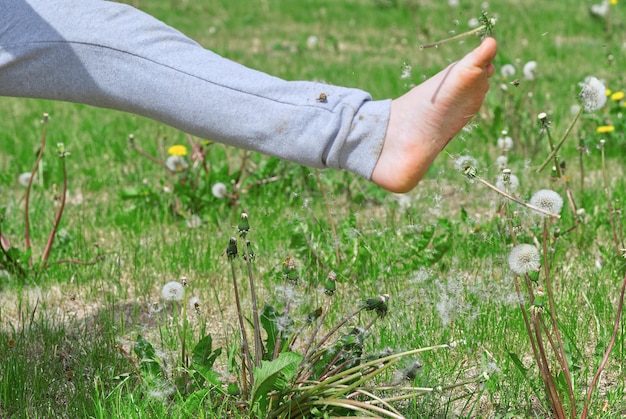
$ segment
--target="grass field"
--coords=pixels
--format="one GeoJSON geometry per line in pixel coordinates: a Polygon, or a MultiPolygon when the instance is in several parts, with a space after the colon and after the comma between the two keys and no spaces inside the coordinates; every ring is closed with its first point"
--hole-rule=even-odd
{"type": "MultiPolygon", "coordinates": [[[[51,115],[45,127],[47,147],[29,199],[32,255],[21,253],[17,264],[0,257],[0,418],[97,417],[251,417],[240,396],[224,393],[195,376],[193,348],[210,333],[213,349],[222,348],[212,368],[222,383],[242,384],[239,327],[231,274],[237,273],[245,313],[251,310],[246,263],[239,257],[232,269],[225,252],[244,210],[252,226],[248,237],[256,255],[253,270],[260,306],[269,302],[298,326],[319,306],[327,310],[320,333],[331,329],[368,298],[389,293],[388,313],[367,330],[362,359],[390,348],[397,352],[454,343],[451,347],[427,351],[401,359],[395,367],[399,372],[418,361],[421,366],[406,386],[431,390],[391,404],[399,417],[557,417],[537,365],[525,319],[537,319],[544,340],[558,341],[544,359],[568,417],[581,417],[590,385],[613,337],[613,349],[589,403],[589,417],[616,418],[626,416],[626,331],[622,322],[615,326],[624,274],[623,208],[626,197],[623,163],[626,150],[624,102],[617,93],[626,90],[626,4],[613,4],[604,18],[590,14],[591,1],[461,1],[379,0],[169,0],[128,2],[170,24],[208,48],[245,65],[290,80],[317,80],[364,89],[378,99],[398,96],[479,44],[475,37],[424,51],[418,46],[471,29],[468,22],[485,11],[498,19],[493,33],[500,46],[491,90],[479,115],[436,160],[424,181],[411,193],[401,196],[385,192],[350,173],[314,170],[217,144],[207,145],[208,171],[189,169],[198,183],[185,183],[128,145],[132,133],[135,147],[164,160],[169,146],[189,143],[185,133],[137,116],[82,105],[0,97],[0,183],[1,233],[17,252],[25,250],[25,188],[18,183],[19,174],[32,171],[43,131],[42,114],[51,115]],[[560,219],[539,218],[521,205],[501,197],[481,181],[495,183],[502,170],[496,159],[504,153],[520,186],[513,195],[525,203],[540,189],[553,189],[565,200],[560,219]],[[581,82],[588,76],[597,76],[612,93],[603,109],[582,114],[560,150],[558,173],[536,170],[549,154],[548,136],[560,139],[573,120],[581,82]],[[59,203],[63,167],[53,148],[60,141],[71,154],[65,158],[69,193],[47,268],[39,266],[59,203]],[[513,273],[508,262],[510,251],[517,242],[536,245],[541,254],[542,273],[513,273]],[[184,278],[184,302],[164,301],[162,286],[184,278]],[[471,156],[479,177],[469,178],[454,167],[460,156],[471,156]],[[330,298],[319,289],[331,270],[337,273],[337,292],[330,298]],[[228,197],[216,198],[210,190],[218,182],[226,185],[228,197]],[[497,140],[510,135],[513,147],[503,152],[497,140]],[[522,71],[529,61],[537,62],[531,81],[522,71]],[[537,115],[545,111],[551,124],[543,129],[537,115]],[[516,74],[505,76],[499,70],[511,64],[516,74]],[[614,131],[598,133],[598,126],[614,126],[614,131]],[[283,279],[297,274],[297,286],[283,279]],[[210,392],[199,393],[199,380],[210,392]]],[[[376,314],[361,310],[338,333],[373,322],[376,314]]],[[[382,387],[398,377],[390,368],[367,385],[382,387]]],[[[303,326],[300,343],[311,337],[311,328],[303,326]]],[[[322,408],[310,414],[337,416],[322,408]]]]}

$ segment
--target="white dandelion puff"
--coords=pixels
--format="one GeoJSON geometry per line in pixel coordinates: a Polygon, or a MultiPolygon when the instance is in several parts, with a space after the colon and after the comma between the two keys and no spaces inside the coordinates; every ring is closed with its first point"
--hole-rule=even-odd
{"type": "Polygon", "coordinates": [[[502,77],[507,78],[514,76],[516,72],[516,69],[514,65],[510,64],[506,64],[501,67],[500,72],[502,76],[502,77]]]}
{"type": "Polygon", "coordinates": [[[175,155],[170,155],[166,160],[165,164],[168,169],[172,172],[181,172],[187,170],[189,167],[189,165],[183,156],[175,155]]]}
{"type": "Polygon", "coordinates": [[[455,169],[463,173],[467,178],[472,179],[476,177],[477,173],[477,161],[472,156],[464,155],[457,158],[455,162],[455,169]]]}
{"type": "Polygon", "coordinates": [[[480,24],[480,22],[478,18],[471,18],[468,22],[468,26],[473,29],[478,27],[480,24]]]}
{"type": "Polygon", "coordinates": [[[18,178],[18,182],[21,186],[26,187],[28,187],[28,185],[32,176],[31,173],[32,172],[25,172],[21,174],[20,174],[18,178]]]}
{"type": "Polygon", "coordinates": [[[581,87],[580,97],[584,112],[592,112],[601,109],[607,101],[606,89],[603,83],[595,77],[591,76],[584,79],[586,80],[578,85],[581,87]]]}
{"type": "Polygon", "coordinates": [[[501,155],[496,158],[496,164],[499,170],[501,170],[507,167],[508,163],[508,157],[505,155],[501,155]]]}
{"type": "Polygon", "coordinates": [[[519,180],[517,176],[513,174],[507,173],[509,174],[499,174],[495,184],[496,188],[503,192],[512,193],[516,192],[519,187],[519,180]]]}
{"type": "Polygon", "coordinates": [[[523,67],[522,73],[523,73],[525,79],[530,81],[535,79],[535,73],[537,66],[537,62],[535,61],[528,61],[523,67]]]}
{"type": "Polygon", "coordinates": [[[189,218],[185,220],[187,227],[191,229],[201,227],[202,225],[202,220],[198,215],[194,214],[192,214],[189,218]]]}
{"type": "Polygon", "coordinates": [[[180,282],[176,281],[170,281],[163,286],[162,291],[162,296],[165,301],[182,301],[184,294],[184,287],[180,282]]]}
{"type": "Polygon", "coordinates": [[[513,139],[509,136],[505,134],[503,135],[505,136],[498,138],[497,142],[498,148],[505,152],[510,151],[513,147],[514,143],[513,139]]]}
{"type": "Polygon", "coordinates": [[[227,188],[225,184],[220,182],[218,182],[213,185],[211,190],[213,195],[217,198],[221,199],[227,196],[228,193],[227,188]]]}
{"type": "MultiPolygon", "coordinates": [[[[563,199],[559,194],[552,190],[544,189],[537,192],[532,196],[530,200],[530,204],[538,208],[551,213],[558,215],[560,214],[563,204],[563,199]]],[[[545,217],[545,214],[541,213],[541,215],[545,217]]]]}
{"type": "Polygon", "coordinates": [[[514,246],[509,255],[508,262],[511,270],[517,274],[522,275],[533,271],[537,271],[541,268],[540,258],[540,254],[538,250],[535,246],[528,244],[521,244],[514,246]]]}
{"type": "Polygon", "coordinates": [[[605,18],[608,14],[610,8],[610,4],[609,0],[603,0],[602,3],[596,4],[591,5],[589,9],[590,14],[594,16],[596,16],[600,18],[605,18]]]}
{"type": "Polygon", "coordinates": [[[197,310],[200,310],[202,303],[200,298],[196,296],[193,297],[189,299],[189,304],[190,308],[197,310]]]}

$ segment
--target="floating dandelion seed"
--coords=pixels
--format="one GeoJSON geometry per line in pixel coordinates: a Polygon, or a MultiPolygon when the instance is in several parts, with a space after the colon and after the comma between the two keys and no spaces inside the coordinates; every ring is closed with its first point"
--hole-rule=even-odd
{"type": "Polygon", "coordinates": [[[409,79],[411,78],[412,67],[410,64],[406,63],[404,63],[402,67],[402,73],[400,77],[402,80],[409,79]]]}
{"type": "Polygon", "coordinates": [[[187,170],[189,167],[189,165],[183,156],[170,155],[166,160],[165,164],[168,169],[172,172],[181,172],[187,170]]]}
{"type": "Polygon", "coordinates": [[[162,296],[164,300],[169,301],[180,301],[183,299],[184,291],[184,287],[180,282],[176,281],[170,281],[163,286],[162,291],[162,296]]]}
{"type": "Polygon", "coordinates": [[[529,61],[523,66],[523,70],[522,71],[525,79],[531,81],[535,79],[535,73],[537,66],[537,62],[535,61],[529,61]]]}
{"type": "Polygon", "coordinates": [[[535,246],[528,244],[519,244],[512,249],[509,255],[508,262],[512,271],[520,275],[539,270],[541,266],[540,259],[540,255],[538,250],[535,246]]]}
{"type": "Polygon", "coordinates": [[[501,67],[500,72],[503,78],[508,78],[514,76],[516,72],[516,69],[514,65],[510,64],[506,64],[501,67]]]}
{"type": "Polygon", "coordinates": [[[211,191],[216,198],[221,199],[227,196],[227,188],[225,184],[220,182],[213,184],[211,191]]]}
{"type": "Polygon", "coordinates": [[[188,153],[187,147],[183,145],[174,145],[170,147],[169,147],[167,151],[169,155],[174,156],[183,157],[181,156],[186,156],[188,153]]]}
{"type": "Polygon", "coordinates": [[[26,187],[28,187],[28,185],[32,176],[33,175],[29,172],[25,172],[21,174],[20,174],[18,178],[18,182],[21,186],[26,187]]]}
{"type": "MultiPolygon", "coordinates": [[[[563,204],[563,199],[559,194],[552,190],[545,189],[537,192],[532,196],[530,200],[530,204],[538,208],[553,214],[559,215],[561,211],[563,204]]],[[[547,215],[539,213],[544,217],[547,215]]]]}
{"type": "Polygon", "coordinates": [[[591,76],[585,79],[585,81],[579,84],[581,88],[580,97],[584,112],[592,112],[600,109],[605,105],[607,98],[606,93],[606,89],[603,83],[595,77],[591,76]]]}

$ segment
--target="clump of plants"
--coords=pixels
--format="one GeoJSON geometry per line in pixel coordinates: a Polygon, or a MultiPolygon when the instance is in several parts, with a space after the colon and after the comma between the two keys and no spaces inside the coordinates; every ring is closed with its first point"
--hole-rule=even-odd
{"type": "MultiPolygon", "coordinates": [[[[218,360],[223,350],[214,348],[212,335],[205,336],[192,348],[190,356],[181,348],[183,384],[180,388],[184,410],[191,415],[207,407],[226,406],[227,411],[240,413],[243,417],[266,418],[334,417],[366,414],[370,417],[402,418],[400,402],[489,379],[488,374],[480,374],[461,382],[433,387],[415,386],[421,365],[416,356],[425,352],[452,348],[455,344],[442,344],[400,352],[389,348],[376,352],[368,348],[367,340],[375,331],[375,324],[384,320],[392,306],[390,295],[382,294],[360,301],[350,302],[339,290],[336,273],[331,270],[323,280],[305,285],[295,260],[288,256],[282,264],[277,280],[285,295],[296,293],[298,287],[307,286],[308,292],[315,291],[323,295],[325,303],[307,313],[299,313],[299,306],[287,298],[276,304],[259,302],[254,274],[257,257],[249,237],[251,229],[247,213],[242,213],[237,227],[238,237],[231,237],[224,253],[228,261],[237,310],[238,334],[234,347],[228,350],[227,373],[221,373],[218,360]],[[329,325],[329,313],[338,314],[347,304],[354,304],[354,309],[346,315],[339,314],[338,320],[329,325]],[[245,303],[242,289],[249,290],[249,308],[245,303]],[[245,273],[243,279],[238,276],[242,269],[245,273]]],[[[133,364],[137,375],[149,380],[166,375],[153,347],[141,335],[135,343],[134,352],[141,361],[133,364]]],[[[169,285],[163,292],[164,298],[178,301],[183,299],[183,285],[169,285]]],[[[183,304],[181,336],[187,334],[186,309],[183,304]]]]}
{"type": "Polygon", "coordinates": [[[94,264],[102,258],[99,254],[94,261],[83,261],[72,259],[59,259],[55,261],[50,260],[53,247],[56,239],[70,240],[67,231],[60,229],[61,222],[66,204],[68,192],[68,179],[66,161],[70,154],[63,143],[56,143],[56,156],[60,159],[62,174],[61,184],[59,188],[56,183],[52,184],[52,188],[55,211],[54,218],[44,248],[38,261],[33,259],[33,241],[31,237],[31,225],[30,208],[35,177],[43,177],[41,167],[46,145],[47,124],[49,117],[47,113],[42,116],[42,131],[38,153],[31,171],[20,174],[19,181],[26,189],[24,197],[24,248],[20,249],[3,232],[3,226],[8,220],[7,207],[0,207],[0,269],[23,280],[27,278],[31,273],[37,274],[48,267],[52,263],[94,264]]]}
{"type": "MultiPolygon", "coordinates": [[[[579,400],[576,387],[583,377],[578,374],[584,350],[571,332],[564,331],[559,315],[558,286],[567,286],[557,278],[561,271],[558,256],[569,241],[567,237],[578,229],[586,216],[585,208],[577,203],[570,173],[564,172],[567,166],[561,156],[561,149],[569,137],[581,115],[594,113],[605,106],[607,99],[605,85],[594,77],[589,77],[579,85],[581,104],[572,121],[559,138],[554,138],[550,118],[543,112],[538,115],[541,136],[547,139],[548,155],[535,171],[539,173],[551,167],[549,178],[552,187],[535,191],[528,200],[519,195],[520,180],[508,166],[506,153],[512,148],[512,141],[499,140],[499,148],[505,153],[499,157],[501,173],[494,184],[480,176],[476,161],[467,155],[457,159],[457,168],[471,181],[485,185],[502,197],[498,209],[509,250],[507,261],[512,274],[519,307],[530,345],[530,349],[543,385],[544,397],[554,418],[588,418],[593,393],[597,388],[600,376],[606,366],[617,339],[626,286],[626,276],[624,276],[616,307],[614,328],[591,382],[585,383],[586,393],[584,400],[579,400]],[[564,225],[561,214],[564,207],[570,209],[573,226],[564,225]]],[[[623,257],[624,239],[616,203],[610,192],[605,161],[605,138],[599,141],[602,179],[614,251],[608,255],[613,262],[623,257]]],[[[519,355],[510,353],[511,359],[539,396],[540,391],[533,385],[532,376],[519,355]]],[[[613,110],[623,95],[611,96],[613,110]]],[[[579,166],[582,179],[584,167],[582,157],[579,166]]],[[[583,180],[578,194],[584,196],[583,180]]],[[[597,133],[613,132],[598,129],[597,133]]]]}

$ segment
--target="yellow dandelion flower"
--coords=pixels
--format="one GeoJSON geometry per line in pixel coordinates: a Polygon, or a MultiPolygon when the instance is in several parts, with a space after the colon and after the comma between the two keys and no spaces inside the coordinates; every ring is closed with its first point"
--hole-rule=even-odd
{"type": "Polygon", "coordinates": [[[167,151],[169,155],[176,156],[186,156],[188,153],[187,147],[183,145],[172,145],[174,146],[169,147],[167,151]]]}
{"type": "Polygon", "coordinates": [[[625,98],[625,93],[622,91],[615,91],[610,97],[611,100],[615,101],[619,101],[625,98]]]}
{"type": "Polygon", "coordinates": [[[610,0],[610,4],[612,5],[616,5],[618,4],[618,0],[610,0]]]}
{"type": "Polygon", "coordinates": [[[596,132],[600,134],[609,133],[614,131],[615,129],[616,128],[612,125],[602,125],[604,126],[599,126],[596,128],[596,132]]]}

